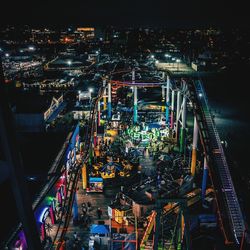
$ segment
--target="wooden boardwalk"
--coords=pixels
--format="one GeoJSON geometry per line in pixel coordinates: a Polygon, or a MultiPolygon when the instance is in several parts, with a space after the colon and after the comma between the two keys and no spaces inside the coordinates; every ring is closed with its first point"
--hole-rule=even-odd
{"type": "MultiPolygon", "coordinates": [[[[88,249],[88,245],[90,234],[90,228],[92,224],[96,224],[103,223],[110,226],[110,219],[108,215],[108,207],[110,204],[111,200],[113,200],[118,190],[113,190],[109,188],[102,193],[88,193],[82,189],[82,182],[83,181],[79,180],[78,185],[77,197],[78,205],[79,221],[78,225],[73,225],[73,215],[66,234],[66,249],[73,249],[74,241],[75,243],[74,236],[74,232],[78,233],[77,234],[78,240],[78,246],[85,247],[85,249],[88,249]],[[82,208],[82,204],[89,202],[92,204],[90,211],[86,214],[90,217],[90,223],[88,224],[81,222],[82,208]],[[103,212],[100,220],[98,219],[97,212],[97,207],[101,208],[102,212],[103,212]]],[[[75,249],[81,249],[80,247],[75,249]]],[[[104,247],[100,249],[105,249],[104,247]]]]}

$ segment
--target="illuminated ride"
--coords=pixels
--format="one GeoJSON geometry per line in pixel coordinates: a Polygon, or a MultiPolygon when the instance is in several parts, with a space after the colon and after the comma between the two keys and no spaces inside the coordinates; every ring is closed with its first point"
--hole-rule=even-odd
{"type": "Polygon", "coordinates": [[[124,160],[122,160],[120,164],[117,163],[113,161],[111,161],[105,164],[100,163],[94,164],[93,165],[93,166],[95,170],[95,174],[92,175],[94,176],[99,176],[103,178],[104,179],[111,179],[119,177],[128,177],[130,176],[130,172],[133,168],[133,167],[128,161],[124,160]]]}
{"type": "MultiPolygon", "coordinates": [[[[182,202],[179,202],[180,199],[173,199],[169,203],[167,198],[163,203],[168,203],[160,210],[153,210],[151,214],[147,218],[147,225],[140,244],[140,250],[148,249],[149,246],[153,248],[150,249],[154,249],[154,244],[157,244],[157,249],[166,249],[163,247],[167,247],[167,249],[177,249],[182,249],[185,240],[186,249],[190,249],[190,241],[189,237],[190,231],[185,230],[185,222],[184,217],[185,211],[185,206],[183,206],[182,202]],[[155,241],[155,237],[159,237],[155,235],[160,233],[156,231],[156,220],[157,212],[161,217],[161,227],[164,232],[164,221],[168,221],[167,217],[174,217],[171,219],[176,220],[171,234],[170,241],[162,242],[163,248],[159,243],[155,241]],[[185,235],[186,239],[183,239],[185,235]]],[[[183,198],[186,202],[186,206],[189,207],[193,206],[197,203],[201,201],[202,197],[201,193],[201,189],[195,189],[184,196],[183,198]]],[[[206,192],[206,197],[213,196],[214,194],[213,189],[209,188],[206,192]]]]}

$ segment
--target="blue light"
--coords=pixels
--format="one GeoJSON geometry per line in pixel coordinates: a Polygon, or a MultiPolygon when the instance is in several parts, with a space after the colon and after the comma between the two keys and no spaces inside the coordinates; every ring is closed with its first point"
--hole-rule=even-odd
{"type": "Polygon", "coordinates": [[[48,207],[45,207],[42,211],[42,212],[39,217],[39,222],[43,223],[43,219],[45,214],[46,214],[47,211],[48,213],[48,207]]]}

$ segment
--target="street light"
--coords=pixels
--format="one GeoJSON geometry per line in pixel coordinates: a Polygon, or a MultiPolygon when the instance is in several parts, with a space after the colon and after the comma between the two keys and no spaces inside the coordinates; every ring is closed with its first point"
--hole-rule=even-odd
{"type": "Polygon", "coordinates": [[[165,53],[165,57],[166,57],[170,67],[170,61],[171,55],[167,53],[166,55],[165,53]]]}
{"type": "Polygon", "coordinates": [[[93,88],[90,88],[88,89],[90,98],[91,100],[91,93],[93,92],[93,88]]]}
{"type": "Polygon", "coordinates": [[[157,60],[154,62],[157,64],[160,62],[157,60]]]}
{"type": "Polygon", "coordinates": [[[179,63],[182,61],[180,59],[176,59],[177,65],[177,71],[179,71],[179,63]]]}
{"type": "Polygon", "coordinates": [[[80,103],[81,92],[80,89],[78,92],[78,97],[80,103]]]}
{"type": "Polygon", "coordinates": [[[72,65],[72,61],[70,60],[67,61],[68,66],[71,66],[72,65]]]}
{"type": "Polygon", "coordinates": [[[34,46],[30,46],[27,48],[31,51],[34,51],[35,50],[34,46]]]}
{"type": "Polygon", "coordinates": [[[154,55],[151,55],[151,58],[154,59],[154,55]]]}
{"type": "Polygon", "coordinates": [[[5,53],[5,57],[9,57],[10,56],[9,53],[5,53]]]}

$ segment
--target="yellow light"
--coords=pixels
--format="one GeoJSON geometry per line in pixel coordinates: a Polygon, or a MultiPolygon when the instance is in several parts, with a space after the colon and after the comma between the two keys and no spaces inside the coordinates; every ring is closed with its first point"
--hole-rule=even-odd
{"type": "Polygon", "coordinates": [[[94,31],[95,29],[91,27],[81,27],[76,29],[78,30],[76,31],[82,31],[80,32],[87,31],[94,31]]]}

